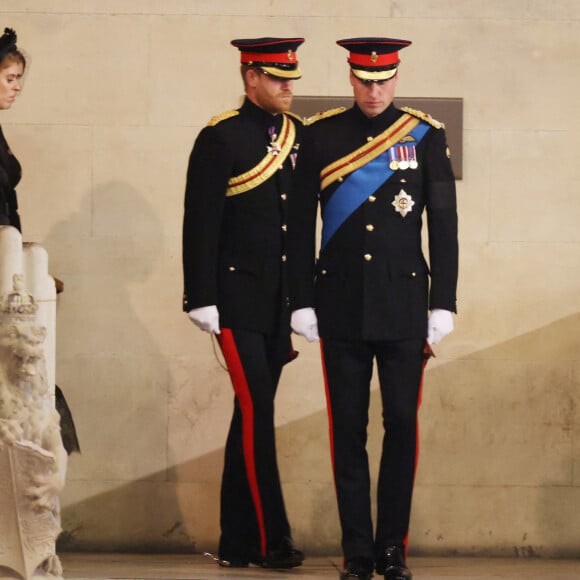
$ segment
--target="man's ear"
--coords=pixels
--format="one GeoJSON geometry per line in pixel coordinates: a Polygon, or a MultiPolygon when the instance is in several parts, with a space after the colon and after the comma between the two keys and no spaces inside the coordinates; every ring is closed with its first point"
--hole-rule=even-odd
{"type": "Polygon", "coordinates": [[[352,69],[349,69],[349,79],[351,86],[354,86],[355,80],[354,73],[353,75],[352,69]]]}
{"type": "Polygon", "coordinates": [[[247,85],[251,87],[255,87],[257,83],[257,80],[260,74],[258,71],[253,68],[249,68],[246,74],[246,81],[247,85]]]}

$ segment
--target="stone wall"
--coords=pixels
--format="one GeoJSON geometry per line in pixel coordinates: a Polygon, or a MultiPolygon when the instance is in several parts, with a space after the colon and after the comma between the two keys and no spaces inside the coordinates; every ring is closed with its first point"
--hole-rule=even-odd
{"type": "MultiPolygon", "coordinates": [[[[62,550],[212,550],[218,538],[218,500],[224,440],[231,410],[231,387],[208,339],[182,315],[180,257],[182,205],[187,160],[195,136],[212,115],[237,106],[242,92],[237,51],[229,45],[230,38],[267,35],[307,37],[299,52],[304,78],[295,84],[296,95],[349,96],[346,54],[334,41],[347,36],[380,35],[413,39],[414,45],[403,52],[398,95],[412,97],[459,97],[464,99],[463,179],[458,183],[461,238],[459,304],[455,333],[442,343],[428,369],[421,416],[421,454],[412,522],[411,554],[578,555],[580,492],[579,399],[580,197],[574,192],[580,179],[580,120],[575,107],[580,86],[580,4],[571,0],[456,1],[382,0],[259,1],[159,0],[1,0],[0,25],[14,27],[31,60],[24,92],[13,108],[0,114],[5,134],[24,167],[24,178],[18,189],[26,240],[39,242],[50,252],[51,272],[65,283],[57,311],[57,378],[74,412],[83,454],[72,456],[63,500],[62,550]]],[[[277,400],[278,441],[284,487],[296,541],[310,553],[339,553],[339,534],[329,459],[325,404],[317,346],[295,339],[301,357],[285,370],[277,400]]],[[[374,391],[369,450],[376,465],[380,434],[380,402],[374,391]]]]}

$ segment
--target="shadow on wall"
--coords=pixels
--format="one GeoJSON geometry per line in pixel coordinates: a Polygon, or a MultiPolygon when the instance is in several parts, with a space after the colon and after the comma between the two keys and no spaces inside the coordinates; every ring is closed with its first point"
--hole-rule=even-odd
{"type": "Polygon", "coordinates": [[[580,451],[575,441],[579,425],[580,379],[580,314],[576,314],[435,369],[428,376],[421,417],[421,450],[410,542],[417,554],[576,557],[580,555],[577,539],[580,532],[580,519],[577,515],[580,507],[580,451]]]}
{"type": "MultiPolygon", "coordinates": [[[[577,424],[580,314],[427,371],[421,414],[421,453],[411,530],[411,555],[438,554],[544,556],[573,555],[577,549],[579,487],[573,476],[579,461],[572,437],[577,424]]],[[[223,453],[221,449],[171,468],[97,494],[63,509],[63,534],[58,544],[59,550],[176,552],[215,551],[219,533],[219,486],[223,453]]],[[[325,411],[319,411],[277,429],[280,465],[289,515],[296,540],[311,555],[340,553],[340,538],[328,452],[327,420],[325,411]]],[[[368,445],[375,481],[381,435],[380,399],[375,388],[373,393],[368,445]]],[[[144,451],[139,444],[134,450],[137,460],[144,451]]],[[[155,435],[165,437],[164,430],[155,435]]]]}
{"type": "MultiPolygon", "coordinates": [[[[165,356],[146,325],[148,318],[159,313],[159,301],[164,289],[149,290],[155,283],[164,243],[163,232],[157,215],[143,194],[124,182],[108,182],[83,197],[82,202],[69,217],[56,225],[42,243],[50,255],[50,272],[65,283],[57,308],[57,381],[65,393],[76,422],[82,453],[70,458],[66,494],[93,495],[98,481],[106,488],[113,482],[136,480],[135,487],[148,490],[136,496],[144,502],[137,503],[132,490],[117,489],[112,504],[103,497],[80,519],[71,517],[68,509],[62,539],[65,544],[78,526],[90,530],[104,519],[109,533],[131,536],[141,526],[154,526],[154,522],[147,521],[146,505],[158,503],[145,481],[140,487],[138,481],[143,474],[157,471],[167,454],[168,394],[172,379],[165,356]],[[116,522],[117,515],[132,507],[136,509],[125,521],[131,526],[128,530],[116,522]]],[[[171,514],[179,510],[174,488],[166,488],[163,497],[164,507],[171,514]]]]}

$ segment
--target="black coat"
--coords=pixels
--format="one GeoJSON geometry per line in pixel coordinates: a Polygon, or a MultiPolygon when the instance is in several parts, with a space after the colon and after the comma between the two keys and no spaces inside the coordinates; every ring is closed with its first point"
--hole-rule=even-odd
{"type": "Polygon", "coordinates": [[[15,188],[21,177],[21,167],[19,162],[10,150],[0,127],[0,225],[12,225],[21,231],[21,225],[18,210],[17,198],[15,188]]]}
{"type": "Polygon", "coordinates": [[[239,328],[267,333],[275,332],[282,324],[289,326],[286,266],[286,216],[288,199],[291,193],[291,176],[302,123],[293,118],[297,132],[296,147],[280,169],[266,181],[248,192],[226,197],[228,180],[253,168],[264,158],[271,140],[270,127],[279,133],[282,123],[282,115],[273,116],[246,99],[238,114],[203,129],[197,138],[190,157],[187,178],[183,231],[184,311],[208,305],[217,305],[222,327],[239,328]]]}
{"type": "Polygon", "coordinates": [[[296,172],[295,191],[289,209],[289,253],[291,310],[315,305],[321,338],[391,340],[426,337],[428,309],[438,308],[455,311],[458,258],[456,198],[454,178],[448,156],[444,129],[431,126],[416,148],[418,168],[397,171],[350,215],[326,245],[315,265],[315,224],[318,201],[323,209],[340,183],[331,184],[320,193],[320,173],[322,169],[360,147],[389,127],[403,114],[392,105],[379,116],[368,119],[356,105],[350,110],[321,120],[306,128],[296,172]],[[410,195],[415,204],[405,216],[397,212],[392,203],[401,190],[410,195]],[[430,261],[429,266],[422,252],[422,232],[424,209],[427,217],[430,261]]]}

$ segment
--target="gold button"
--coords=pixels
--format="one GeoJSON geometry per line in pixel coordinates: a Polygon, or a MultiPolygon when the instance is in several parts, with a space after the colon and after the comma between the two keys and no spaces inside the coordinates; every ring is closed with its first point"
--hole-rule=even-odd
{"type": "Polygon", "coordinates": [[[371,136],[368,136],[366,140],[368,141],[366,142],[369,142],[373,140],[375,138],[371,136]]]}
{"type": "Polygon", "coordinates": [[[285,233],[287,230],[287,225],[285,224],[282,225],[282,229],[285,233]]]}
{"type": "Polygon", "coordinates": [[[283,193],[282,193],[280,197],[281,197],[281,199],[285,201],[287,198],[287,194],[283,193]]]}
{"type": "Polygon", "coordinates": [[[326,274],[327,276],[327,271],[328,270],[324,269],[321,271],[321,275],[325,276],[326,274]]]}
{"type": "Polygon", "coordinates": [[[370,261],[372,260],[372,255],[370,254],[365,254],[364,257],[365,261],[369,262],[370,261]]]}
{"type": "Polygon", "coordinates": [[[336,180],[340,183],[343,182],[344,178],[343,180],[343,177],[340,177],[336,180]]]}
{"type": "Polygon", "coordinates": [[[416,275],[416,272],[412,272],[411,275],[412,277],[416,277],[417,273],[416,275]]]}
{"type": "Polygon", "coordinates": [[[376,201],[376,197],[374,195],[370,195],[372,196],[369,196],[368,200],[371,204],[372,203],[376,201]]]}
{"type": "Polygon", "coordinates": [[[281,259],[284,263],[287,259],[287,256],[286,255],[282,255],[281,259]]]}
{"type": "Polygon", "coordinates": [[[374,231],[374,225],[370,224],[369,224],[367,225],[366,226],[366,230],[370,232],[374,231]]]}
{"type": "Polygon", "coordinates": [[[230,272],[232,272],[236,270],[237,269],[233,266],[229,266],[229,268],[228,268],[230,272]]]}

